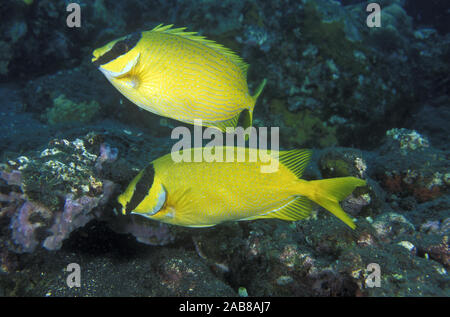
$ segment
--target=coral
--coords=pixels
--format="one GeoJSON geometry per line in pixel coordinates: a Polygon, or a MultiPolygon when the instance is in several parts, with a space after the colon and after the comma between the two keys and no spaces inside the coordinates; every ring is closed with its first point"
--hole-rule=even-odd
{"type": "Polygon", "coordinates": [[[433,174],[426,173],[426,174],[421,171],[408,170],[400,172],[395,171],[391,172],[385,172],[382,183],[388,192],[404,196],[407,195],[412,195],[420,202],[424,202],[436,199],[445,193],[447,186],[442,179],[443,175],[441,173],[437,172],[433,174]]]}
{"type": "Polygon", "coordinates": [[[446,269],[450,269],[450,254],[448,236],[444,236],[440,242],[436,244],[428,246],[421,251],[427,253],[430,257],[443,265],[446,269]]]}
{"type": "Polygon", "coordinates": [[[375,230],[377,237],[383,240],[388,241],[393,239],[402,234],[409,233],[413,233],[415,230],[415,226],[402,215],[395,213],[386,213],[386,214],[379,215],[371,225],[375,230]]]}
{"type": "Polygon", "coordinates": [[[429,232],[444,236],[444,235],[448,235],[450,232],[450,218],[445,218],[442,222],[435,220],[430,220],[420,226],[420,231],[428,233],[429,232]]]}
{"type": "MultiPolygon", "coordinates": [[[[0,195],[0,216],[10,222],[11,242],[9,248],[17,252],[35,252],[38,246],[51,250],[58,250],[73,231],[84,226],[93,219],[102,219],[117,233],[131,233],[140,242],[152,245],[164,245],[174,242],[177,230],[157,222],[136,216],[121,217],[107,212],[105,206],[109,206],[113,209],[110,199],[116,193],[117,183],[104,178],[111,177],[116,181],[128,181],[134,173],[131,166],[121,161],[119,166],[113,166],[119,162],[119,149],[104,141],[104,135],[90,133],[85,136],[71,141],[64,139],[52,139],[46,148],[33,155],[22,156],[3,165],[0,171],[0,178],[5,184],[0,195]]],[[[125,141],[127,148],[130,142],[125,141]]]]}
{"type": "MultiPolygon", "coordinates": [[[[398,103],[399,96],[395,95],[380,76],[373,77],[375,73],[383,73],[379,66],[375,64],[372,58],[374,54],[358,39],[358,31],[351,26],[341,8],[335,4],[330,9],[326,1],[307,1],[301,11],[300,18],[297,18],[298,30],[287,35],[288,43],[282,42],[270,51],[279,54],[278,59],[286,62],[279,67],[270,67],[271,73],[279,74],[276,78],[269,78],[269,83],[278,87],[276,93],[277,97],[270,102],[270,112],[280,114],[285,126],[289,127],[282,138],[289,141],[288,146],[306,145],[303,141],[294,141],[297,127],[294,123],[303,120],[310,123],[308,129],[315,129],[320,136],[314,138],[317,142],[306,143],[307,146],[317,146],[324,147],[338,144],[359,144],[363,146],[373,140],[359,138],[371,131],[370,136],[379,137],[378,129],[369,129],[372,123],[381,121],[386,125],[384,112],[391,104],[398,103]],[[284,111],[286,106],[292,112],[292,116],[284,111]],[[356,36],[349,39],[349,33],[356,36]],[[295,46],[290,45],[290,41],[295,42],[295,46]],[[288,54],[283,52],[293,52],[288,54]]],[[[309,135],[301,135],[297,137],[308,139],[309,135]]]]}
{"type": "Polygon", "coordinates": [[[101,200],[108,200],[112,192],[105,191],[101,196],[95,197],[83,196],[77,199],[74,199],[72,194],[68,194],[65,200],[65,203],[62,211],[55,212],[53,215],[54,219],[54,223],[48,230],[52,235],[46,238],[43,242],[43,247],[49,250],[56,250],[60,249],[64,240],[68,238],[71,232],[78,228],[82,227],[95,217],[92,211],[99,205],[101,200]]]}
{"type": "Polygon", "coordinates": [[[94,176],[94,171],[93,167],[96,161],[98,156],[89,152],[87,148],[89,145],[84,140],[78,139],[72,142],[64,139],[55,139],[49,142],[49,147],[41,152],[39,156],[33,159],[28,159],[27,163],[21,165],[21,170],[23,182],[22,187],[23,191],[30,199],[41,202],[52,209],[58,209],[63,202],[67,193],[72,193],[79,197],[86,193],[95,196],[102,192],[103,188],[102,182],[94,176]]]}
{"type": "Polygon", "coordinates": [[[112,148],[110,145],[106,143],[102,143],[100,146],[100,154],[97,159],[95,165],[95,167],[99,172],[102,168],[102,164],[105,163],[112,163],[117,160],[118,154],[118,149],[116,148],[112,148]]]}
{"type": "Polygon", "coordinates": [[[98,156],[89,152],[88,147],[95,148],[95,144],[88,144],[94,139],[89,135],[85,140],[77,139],[73,142],[65,140],[53,140],[49,143],[49,147],[35,157],[20,157],[15,161],[11,161],[0,174],[1,178],[8,186],[9,194],[1,196],[3,203],[0,214],[10,217],[11,240],[13,241],[13,249],[18,252],[33,252],[37,246],[41,245],[49,250],[57,250],[61,248],[63,242],[71,232],[82,226],[95,217],[94,210],[98,207],[106,204],[114,191],[115,184],[110,181],[97,179],[94,175],[96,161],[98,156]]]}
{"type": "Polygon", "coordinates": [[[7,182],[8,185],[13,185],[20,186],[22,183],[22,174],[21,172],[16,170],[13,170],[9,172],[4,171],[0,171],[0,178],[7,182]]]}
{"type": "Polygon", "coordinates": [[[330,149],[324,150],[321,155],[319,161],[319,168],[323,177],[326,178],[341,177],[352,176],[362,178],[366,175],[367,164],[363,157],[363,153],[360,151],[348,148],[334,148],[330,149]]]}
{"type": "Polygon", "coordinates": [[[18,211],[12,216],[10,227],[12,231],[12,239],[16,245],[20,246],[20,252],[32,252],[37,247],[46,231],[46,222],[51,221],[52,215],[50,211],[46,207],[36,203],[25,201],[18,211]]]}
{"type": "Polygon", "coordinates": [[[387,190],[392,193],[398,193],[402,192],[402,178],[400,175],[396,174],[392,175],[393,174],[387,174],[385,179],[384,181],[384,185],[387,190]]]}
{"type": "Polygon", "coordinates": [[[62,123],[73,122],[77,122],[86,123],[92,120],[96,116],[100,109],[100,106],[96,100],[92,101],[89,103],[85,102],[77,103],[74,102],[69,99],[67,99],[65,95],[62,94],[57,97],[53,99],[53,107],[47,110],[46,117],[49,124],[53,125],[62,123]]]}
{"type": "Polygon", "coordinates": [[[428,139],[420,135],[417,131],[405,129],[403,128],[399,129],[395,128],[387,131],[386,136],[388,137],[387,146],[395,148],[395,147],[399,147],[402,154],[405,155],[410,151],[419,150],[424,148],[429,147],[429,143],[428,139]],[[394,144],[388,144],[392,142],[394,144]]]}
{"type": "Polygon", "coordinates": [[[433,147],[429,144],[428,140],[415,131],[403,129],[393,129],[388,131],[385,142],[380,149],[380,156],[375,163],[375,176],[386,191],[399,197],[413,196],[420,203],[433,200],[446,194],[448,190],[448,183],[445,175],[449,173],[449,167],[446,161],[447,153],[433,147]]]}
{"type": "MultiPolygon", "coordinates": [[[[98,206],[104,205],[111,195],[113,191],[106,189],[103,194],[98,197],[83,196],[77,199],[73,199],[73,194],[68,194],[62,211],[53,211],[41,204],[36,202],[24,200],[23,204],[12,217],[10,227],[12,231],[12,239],[17,246],[19,252],[33,252],[39,244],[49,250],[56,250],[60,249],[64,240],[69,237],[70,233],[76,229],[83,226],[95,217],[92,211],[98,206]]],[[[111,187],[113,184],[105,180],[105,188],[111,187]]]]}
{"type": "Polygon", "coordinates": [[[363,194],[357,195],[356,197],[352,194],[342,202],[342,206],[345,211],[349,214],[353,216],[360,214],[365,207],[370,205],[371,201],[371,197],[368,192],[363,194]]]}
{"type": "MultiPolygon", "coordinates": [[[[367,44],[366,40],[370,36],[358,10],[344,10],[337,2],[323,1],[306,1],[296,15],[289,10],[284,11],[285,18],[298,27],[280,36],[277,44],[273,45],[270,53],[283,63],[274,66],[269,56],[265,62],[270,70],[268,74],[271,92],[278,99],[288,99],[287,108],[292,111],[309,110],[327,126],[336,128],[334,135],[340,145],[357,145],[364,148],[369,144],[379,142],[385,132],[381,127],[389,128],[394,124],[403,122],[402,115],[418,106],[411,88],[414,84],[412,80],[405,80],[404,71],[400,77],[401,70],[396,71],[400,59],[408,58],[400,53],[387,59],[383,52],[367,44]]],[[[357,8],[364,10],[363,4],[359,4],[357,8]]],[[[278,20],[274,18],[274,24],[278,20]]]]}

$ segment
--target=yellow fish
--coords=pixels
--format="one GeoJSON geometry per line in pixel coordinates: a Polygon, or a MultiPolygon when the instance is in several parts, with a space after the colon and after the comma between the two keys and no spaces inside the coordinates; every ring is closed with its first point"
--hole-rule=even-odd
{"type": "Polygon", "coordinates": [[[248,65],[237,55],[229,49],[194,32],[184,32],[185,28],[172,28],[172,25],[160,25],[149,31],[139,32],[117,39],[94,51],[92,61],[112,84],[116,88],[133,103],[150,112],[187,123],[217,128],[225,132],[227,127],[235,127],[239,120],[245,128],[252,125],[253,110],[257,99],[264,87],[266,80],[259,86],[254,96],[250,96],[246,80],[248,65]]]}
{"type": "MultiPolygon", "coordinates": [[[[312,153],[308,150],[274,151],[264,151],[256,149],[225,147],[216,147],[214,152],[205,152],[203,148],[189,149],[192,158],[197,154],[204,156],[202,162],[175,162],[170,153],[155,160],[135,177],[118,200],[122,207],[122,214],[137,214],[152,219],[171,224],[190,227],[208,227],[227,221],[251,220],[265,218],[276,218],[291,221],[301,220],[309,215],[314,202],[328,210],[353,229],[356,227],[353,221],[340,207],[339,201],[350,195],[355,188],[367,184],[364,180],[353,177],[347,177],[308,181],[300,179],[312,153]],[[236,153],[232,162],[217,162],[212,159],[214,154],[229,151],[245,153],[245,160],[238,161],[236,153]],[[262,167],[266,166],[270,160],[277,160],[278,168],[270,173],[262,172],[262,167]]],[[[175,152],[178,157],[181,152],[175,152]]]]}

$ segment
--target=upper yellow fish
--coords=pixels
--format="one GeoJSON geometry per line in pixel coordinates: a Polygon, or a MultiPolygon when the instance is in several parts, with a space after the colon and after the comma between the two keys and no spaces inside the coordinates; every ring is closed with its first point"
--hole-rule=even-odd
{"type": "Polygon", "coordinates": [[[192,124],[201,124],[196,120],[202,120],[201,125],[226,131],[226,127],[235,127],[240,120],[244,128],[251,126],[253,111],[256,101],[266,82],[265,79],[252,97],[249,93],[246,77],[248,65],[237,55],[229,49],[194,32],[184,32],[185,28],[172,28],[172,25],[160,25],[149,31],[139,32],[117,39],[94,51],[92,61],[113,85],[127,98],[140,107],[156,114],[192,124]]]}
{"type": "MultiPolygon", "coordinates": [[[[355,226],[352,220],[340,207],[339,201],[350,195],[355,188],[366,184],[364,180],[353,177],[347,177],[308,181],[300,179],[303,171],[309,160],[311,154],[310,150],[275,151],[267,152],[256,149],[223,147],[216,147],[216,153],[230,150],[243,151],[246,159],[240,162],[236,159],[231,162],[215,162],[212,153],[205,152],[203,148],[189,149],[192,158],[197,154],[204,159],[198,162],[175,162],[171,153],[157,159],[135,177],[118,200],[122,207],[122,214],[132,213],[170,224],[192,227],[209,227],[225,221],[247,220],[265,218],[276,218],[293,221],[308,217],[313,201],[328,210],[354,230],[355,226]],[[269,165],[270,160],[276,160],[278,167],[270,173],[262,172],[262,167],[269,165]]],[[[181,151],[175,153],[178,158],[181,151]]]]}

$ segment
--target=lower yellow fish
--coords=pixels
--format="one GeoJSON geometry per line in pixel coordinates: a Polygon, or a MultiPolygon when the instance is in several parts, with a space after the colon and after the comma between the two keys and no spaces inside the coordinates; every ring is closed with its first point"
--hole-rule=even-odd
{"type": "MultiPolygon", "coordinates": [[[[192,227],[208,227],[227,221],[235,221],[268,218],[276,218],[291,221],[299,220],[309,216],[313,201],[325,208],[353,229],[356,227],[352,220],[340,207],[339,201],[350,195],[355,188],[367,184],[364,180],[353,177],[347,177],[308,181],[300,179],[301,175],[311,156],[310,150],[275,151],[263,151],[256,149],[221,147],[216,147],[214,152],[206,151],[202,148],[189,149],[192,158],[198,154],[203,156],[202,162],[175,162],[170,154],[158,158],[136,176],[118,200],[122,207],[122,214],[132,213],[170,224],[192,227]],[[234,150],[233,162],[217,162],[212,160],[214,154],[234,150]],[[268,165],[270,160],[277,160],[278,168],[270,173],[262,172],[264,166],[268,165]],[[240,162],[236,158],[239,151],[245,154],[245,160],[240,162]]],[[[181,151],[175,157],[180,157],[181,151]]]]}

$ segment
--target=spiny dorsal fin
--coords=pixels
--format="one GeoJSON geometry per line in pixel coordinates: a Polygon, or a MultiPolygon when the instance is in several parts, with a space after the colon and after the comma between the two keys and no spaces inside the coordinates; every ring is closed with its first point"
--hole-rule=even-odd
{"type": "Polygon", "coordinates": [[[307,149],[294,149],[296,150],[284,151],[280,151],[278,159],[280,163],[281,163],[291,171],[299,178],[302,176],[304,169],[308,164],[312,154],[312,151],[307,149]]]}
{"type": "Polygon", "coordinates": [[[167,25],[160,24],[150,31],[153,32],[159,32],[167,34],[171,34],[183,37],[205,45],[226,56],[241,69],[246,77],[248,66],[249,66],[243,59],[230,49],[214,41],[210,40],[203,36],[197,34],[197,32],[185,32],[186,27],[176,28],[172,28],[173,24],[167,25]]]}

